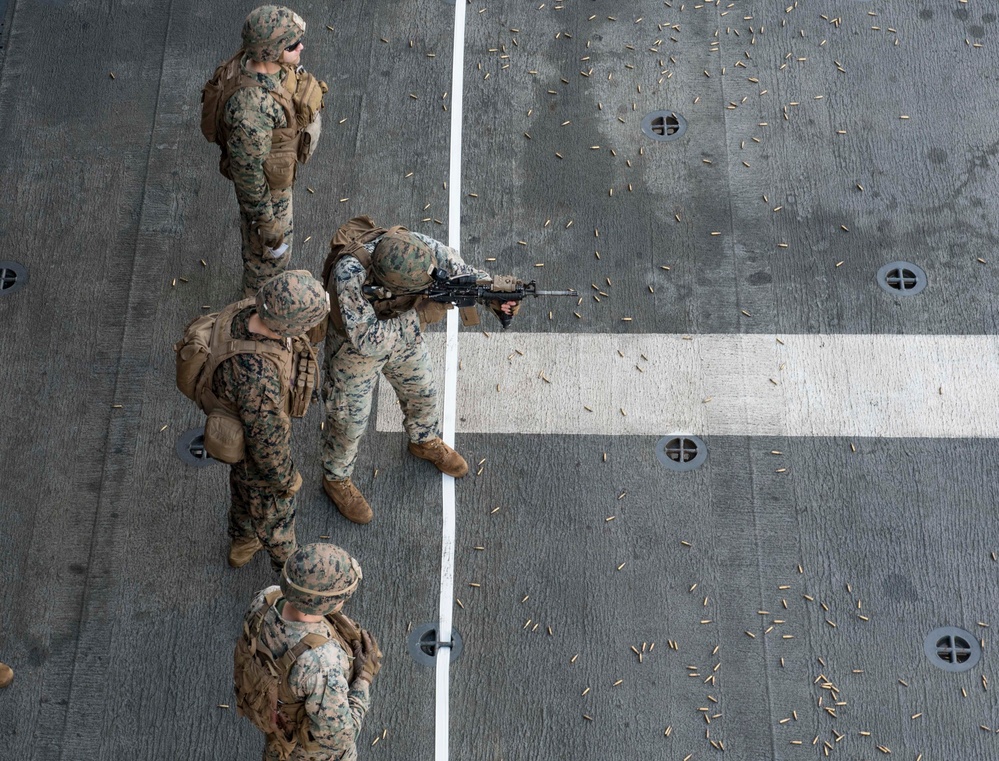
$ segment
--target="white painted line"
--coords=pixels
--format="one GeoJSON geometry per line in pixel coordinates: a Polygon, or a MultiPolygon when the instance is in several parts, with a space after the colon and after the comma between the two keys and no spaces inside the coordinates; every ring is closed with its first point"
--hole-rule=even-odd
{"type": "MultiPolygon", "coordinates": [[[[999,438],[999,336],[782,335],[783,346],[771,335],[696,335],[685,341],[680,335],[544,334],[500,333],[498,329],[488,339],[480,332],[466,332],[462,339],[462,368],[457,391],[462,404],[457,417],[460,432],[589,435],[658,435],[675,432],[705,435],[774,436],[999,438]]],[[[401,417],[388,383],[379,389],[377,428],[382,431],[401,431],[401,417]]],[[[441,356],[442,333],[427,335],[433,357],[441,356]]]]}
{"type": "MultiPolygon", "coordinates": [[[[460,252],[461,233],[460,228],[461,215],[460,208],[464,49],[465,3],[459,0],[455,4],[452,65],[449,190],[448,245],[460,252]]],[[[442,538],[438,641],[449,642],[452,638],[455,526],[455,486],[453,477],[442,474],[442,538]]],[[[443,424],[442,437],[448,445],[453,446],[455,438],[457,378],[458,372],[458,325],[457,310],[449,310],[446,330],[444,404],[442,419],[443,424]]],[[[435,761],[449,761],[450,648],[438,648],[435,663],[435,761]]]]}

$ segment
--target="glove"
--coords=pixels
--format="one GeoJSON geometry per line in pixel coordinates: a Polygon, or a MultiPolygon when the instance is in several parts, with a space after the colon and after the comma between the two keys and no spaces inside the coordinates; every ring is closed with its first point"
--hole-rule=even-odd
{"type": "Polygon", "coordinates": [[[351,640],[351,646],[353,658],[352,671],[351,670],[352,677],[351,681],[354,681],[360,677],[362,668],[365,662],[365,657],[363,647],[362,639],[351,640]]]}
{"type": "Polygon", "coordinates": [[[354,671],[357,679],[363,679],[371,683],[380,670],[383,655],[374,637],[367,630],[361,629],[361,641],[354,643],[353,647],[355,660],[354,671]]]}
{"type": "Polygon", "coordinates": [[[279,248],[284,241],[284,236],[281,224],[275,217],[267,221],[259,222],[255,222],[255,228],[260,241],[263,245],[272,250],[279,248]]]}
{"type": "Polygon", "coordinates": [[[366,678],[370,683],[381,669],[383,654],[378,645],[374,637],[366,630],[362,630],[362,641],[365,652],[365,662],[360,673],[361,678],[366,678]]]}

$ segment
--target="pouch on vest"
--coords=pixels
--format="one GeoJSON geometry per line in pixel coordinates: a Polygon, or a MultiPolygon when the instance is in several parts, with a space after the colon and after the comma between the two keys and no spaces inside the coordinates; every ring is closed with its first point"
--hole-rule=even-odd
{"type": "Polygon", "coordinates": [[[421,328],[427,325],[437,323],[445,317],[448,310],[454,306],[426,299],[421,299],[416,306],[416,310],[419,316],[421,328]]]}
{"type": "Polygon", "coordinates": [[[304,164],[308,162],[314,152],[322,131],[321,111],[324,107],[323,95],[330,89],[325,83],[299,66],[286,80],[285,87],[291,91],[292,80],[295,88],[292,94],[298,127],[300,131],[297,152],[298,163],[304,164]]]}
{"type": "Polygon", "coordinates": [[[313,345],[318,344],[324,341],[327,333],[328,320],[322,320],[322,321],[308,330],[305,335],[308,341],[313,345]]]}
{"type": "Polygon", "coordinates": [[[291,94],[294,102],[298,128],[304,128],[314,122],[324,107],[323,95],[329,91],[327,84],[305,70],[301,65],[289,72],[289,76],[285,78],[284,86],[291,94]]]}
{"type": "Polygon", "coordinates": [[[298,151],[301,140],[301,136],[295,128],[287,127],[271,130],[272,140],[270,151],[263,162],[263,170],[270,190],[282,190],[292,186],[296,175],[298,156],[298,151]]]}
{"type": "Polygon", "coordinates": [[[214,459],[229,464],[234,464],[243,460],[245,456],[245,432],[242,420],[224,407],[218,406],[208,414],[204,429],[203,439],[206,452],[214,459]]]}
{"type": "Polygon", "coordinates": [[[304,417],[308,409],[318,384],[318,363],[311,343],[307,340],[296,339],[293,348],[295,356],[292,379],[291,398],[289,404],[289,413],[291,417],[297,418],[304,417]]]}

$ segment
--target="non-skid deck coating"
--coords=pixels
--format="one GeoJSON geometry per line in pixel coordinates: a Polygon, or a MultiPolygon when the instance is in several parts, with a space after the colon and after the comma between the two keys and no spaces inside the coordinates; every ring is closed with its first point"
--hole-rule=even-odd
{"type": "MultiPolygon", "coordinates": [[[[963,415],[943,438],[708,435],[708,463],[690,474],[669,473],[655,458],[655,436],[610,415],[603,430],[461,433],[463,410],[484,420],[523,419],[519,400],[493,387],[521,369],[506,350],[483,363],[489,339],[466,332],[476,360],[463,363],[461,387],[486,388],[495,399],[458,399],[459,443],[474,472],[457,486],[456,620],[466,651],[452,669],[451,744],[453,759],[744,759],[877,758],[982,761],[999,756],[999,712],[991,633],[997,608],[996,440],[952,430],[993,431],[994,404],[963,415]],[[967,674],[945,674],[922,655],[925,633],[941,625],[959,625],[986,642],[982,661],[967,674]]],[[[648,2],[477,0],[467,6],[462,249],[468,261],[556,288],[577,287],[584,299],[528,303],[511,329],[556,363],[564,336],[610,348],[616,333],[653,344],[678,336],[809,335],[940,337],[939,352],[962,336],[987,348],[996,332],[996,14],[992,2],[648,2]],[[930,286],[917,297],[891,297],[875,285],[877,269],[899,259],[925,268],[930,286]],[[639,132],[643,115],[666,107],[686,116],[689,132],[676,143],[654,143],[639,132]]],[[[215,64],[234,50],[249,3],[0,2],[0,256],[28,266],[30,285],[0,304],[0,657],[16,669],[15,685],[0,693],[0,759],[253,759],[262,741],[230,708],[230,657],[240,615],[255,590],[271,581],[263,557],[237,573],[224,564],[225,469],[184,467],[172,452],[177,435],[199,422],[195,409],[173,389],[171,344],[189,318],[236,296],[239,268],[235,201],[198,130],[198,89],[215,64]]],[[[304,62],[332,85],[322,145],[296,189],[296,264],[317,270],[334,227],[358,212],[445,237],[452,4],[435,0],[339,0],[294,6],[310,23],[304,62]]],[[[331,511],[318,484],[318,409],[296,425],[295,453],[306,481],[299,503],[299,539],[329,537],[359,555],[366,577],[351,611],[379,635],[387,656],[360,744],[362,758],[432,758],[434,677],[405,654],[407,627],[436,618],[440,547],[440,480],[430,466],[408,457],[400,434],[370,429],[355,476],[377,512],[370,527],[353,527],[331,511]]],[[[570,401],[613,371],[597,350],[590,363],[571,357],[579,381],[557,375],[570,401]]],[[[749,420],[750,395],[724,401],[749,420]]],[[[994,366],[995,355],[965,360],[976,371],[994,366]]],[[[989,389],[954,389],[974,399],[989,399],[989,389]]],[[[863,353],[846,376],[863,379],[863,353]]],[[[950,366],[939,377],[972,377],[950,366]]]]}

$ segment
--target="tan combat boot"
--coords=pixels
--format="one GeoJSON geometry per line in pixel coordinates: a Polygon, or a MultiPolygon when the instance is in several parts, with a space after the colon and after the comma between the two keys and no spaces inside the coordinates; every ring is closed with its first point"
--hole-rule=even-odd
{"type": "Polygon", "coordinates": [[[7,688],[12,682],[14,677],[14,673],[11,667],[3,663],[0,663],[0,688],[7,688]]]}
{"type": "Polygon", "coordinates": [[[242,537],[232,540],[228,557],[228,564],[233,568],[240,568],[247,564],[259,550],[263,548],[261,541],[255,537],[242,537]]]}
{"type": "Polygon", "coordinates": [[[465,460],[441,439],[437,438],[425,443],[410,442],[408,446],[409,452],[419,458],[430,461],[442,472],[455,478],[460,478],[466,475],[468,471],[468,466],[465,460]]]}
{"type": "Polygon", "coordinates": [[[323,483],[324,491],[343,516],[354,523],[363,524],[369,523],[373,517],[373,512],[370,506],[358,489],[352,482],[350,478],[341,481],[331,480],[323,476],[323,483]]]}

